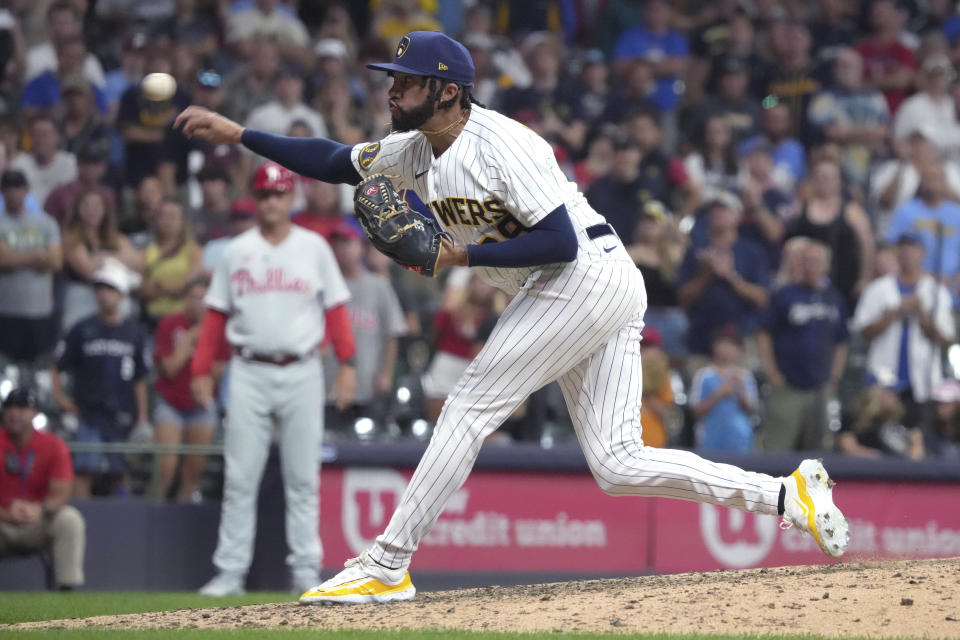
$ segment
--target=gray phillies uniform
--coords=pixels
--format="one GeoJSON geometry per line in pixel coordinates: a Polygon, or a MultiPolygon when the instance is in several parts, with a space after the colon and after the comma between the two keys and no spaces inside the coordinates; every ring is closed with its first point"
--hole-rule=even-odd
{"type": "Polygon", "coordinates": [[[476,268],[485,281],[514,296],[483,348],[446,401],[433,436],[386,529],[369,550],[372,559],[389,568],[407,567],[420,540],[429,532],[451,495],[465,482],[484,441],[534,390],[558,380],[586,460],[601,489],[611,495],[662,496],[717,504],[775,515],[781,482],[776,478],[705,460],[690,452],[644,447],[641,436],[640,401],[642,389],[640,347],[646,296],[642,278],[620,241],[613,234],[591,238],[586,229],[605,223],[561,172],[549,144],[526,126],[493,111],[474,106],[460,136],[436,159],[425,136],[417,131],[393,134],[378,142],[353,147],[353,165],[363,175],[380,172],[397,177],[397,188],[414,190],[458,245],[507,240],[522,233],[564,204],[578,238],[578,256],[573,262],[528,268],[476,268]]]}
{"type": "Polygon", "coordinates": [[[287,562],[294,569],[317,570],[322,555],[318,532],[318,490],[322,434],[323,378],[317,347],[324,337],[324,311],[348,301],[349,293],[328,243],[316,233],[295,226],[279,245],[268,244],[256,227],[231,240],[215,269],[205,301],[208,307],[229,315],[225,334],[230,344],[246,353],[303,357],[296,362],[282,366],[238,357],[232,358],[224,440],[225,474],[224,497],[214,564],[223,572],[247,572],[251,561],[256,523],[256,500],[271,441],[274,419],[279,425],[279,442],[286,506],[286,535],[290,553],[287,562]]]}

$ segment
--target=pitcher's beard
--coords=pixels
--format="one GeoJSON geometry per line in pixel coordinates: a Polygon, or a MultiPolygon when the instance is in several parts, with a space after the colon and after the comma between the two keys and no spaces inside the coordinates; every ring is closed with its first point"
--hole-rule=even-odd
{"type": "Polygon", "coordinates": [[[391,124],[393,132],[406,132],[418,129],[424,125],[427,120],[435,113],[435,101],[428,98],[421,104],[411,109],[407,110],[398,109],[396,112],[391,112],[391,124]]]}

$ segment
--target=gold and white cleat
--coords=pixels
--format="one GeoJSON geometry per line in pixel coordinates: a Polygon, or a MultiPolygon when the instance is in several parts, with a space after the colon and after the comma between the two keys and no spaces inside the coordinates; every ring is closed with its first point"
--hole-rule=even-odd
{"type": "Polygon", "coordinates": [[[829,477],[820,460],[808,459],[801,462],[797,470],[782,480],[785,488],[784,512],[780,527],[786,529],[794,526],[812,535],[823,552],[832,557],[839,557],[846,551],[849,540],[849,528],[847,520],[833,502],[832,489],[835,483],[829,477]]]}
{"type": "Polygon", "coordinates": [[[392,580],[387,574],[389,570],[384,569],[369,559],[364,552],[360,557],[348,560],[345,564],[345,569],[335,576],[318,586],[308,590],[299,598],[299,603],[316,605],[331,604],[353,604],[382,603],[409,600],[415,596],[416,591],[408,572],[404,571],[400,580],[392,580]]]}

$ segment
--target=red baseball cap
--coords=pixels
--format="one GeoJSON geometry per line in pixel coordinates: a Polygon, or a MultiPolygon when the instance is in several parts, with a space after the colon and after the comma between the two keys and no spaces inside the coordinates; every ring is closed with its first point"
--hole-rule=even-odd
{"type": "Polygon", "coordinates": [[[296,176],[293,172],[279,164],[272,162],[267,162],[259,167],[255,175],[252,187],[255,192],[261,191],[290,192],[295,189],[296,176]]]}

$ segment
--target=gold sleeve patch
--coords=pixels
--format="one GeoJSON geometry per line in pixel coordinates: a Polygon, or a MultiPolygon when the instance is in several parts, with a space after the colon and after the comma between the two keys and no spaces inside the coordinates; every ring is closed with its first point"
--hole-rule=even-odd
{"type": "Polygon", "coordinates": [[[365,145],[362,149],[359,155],[358,162],[361,169],[368,170],[372,165],[379,154],[381,147],[380,142],[376,142],[365,145]]]}

